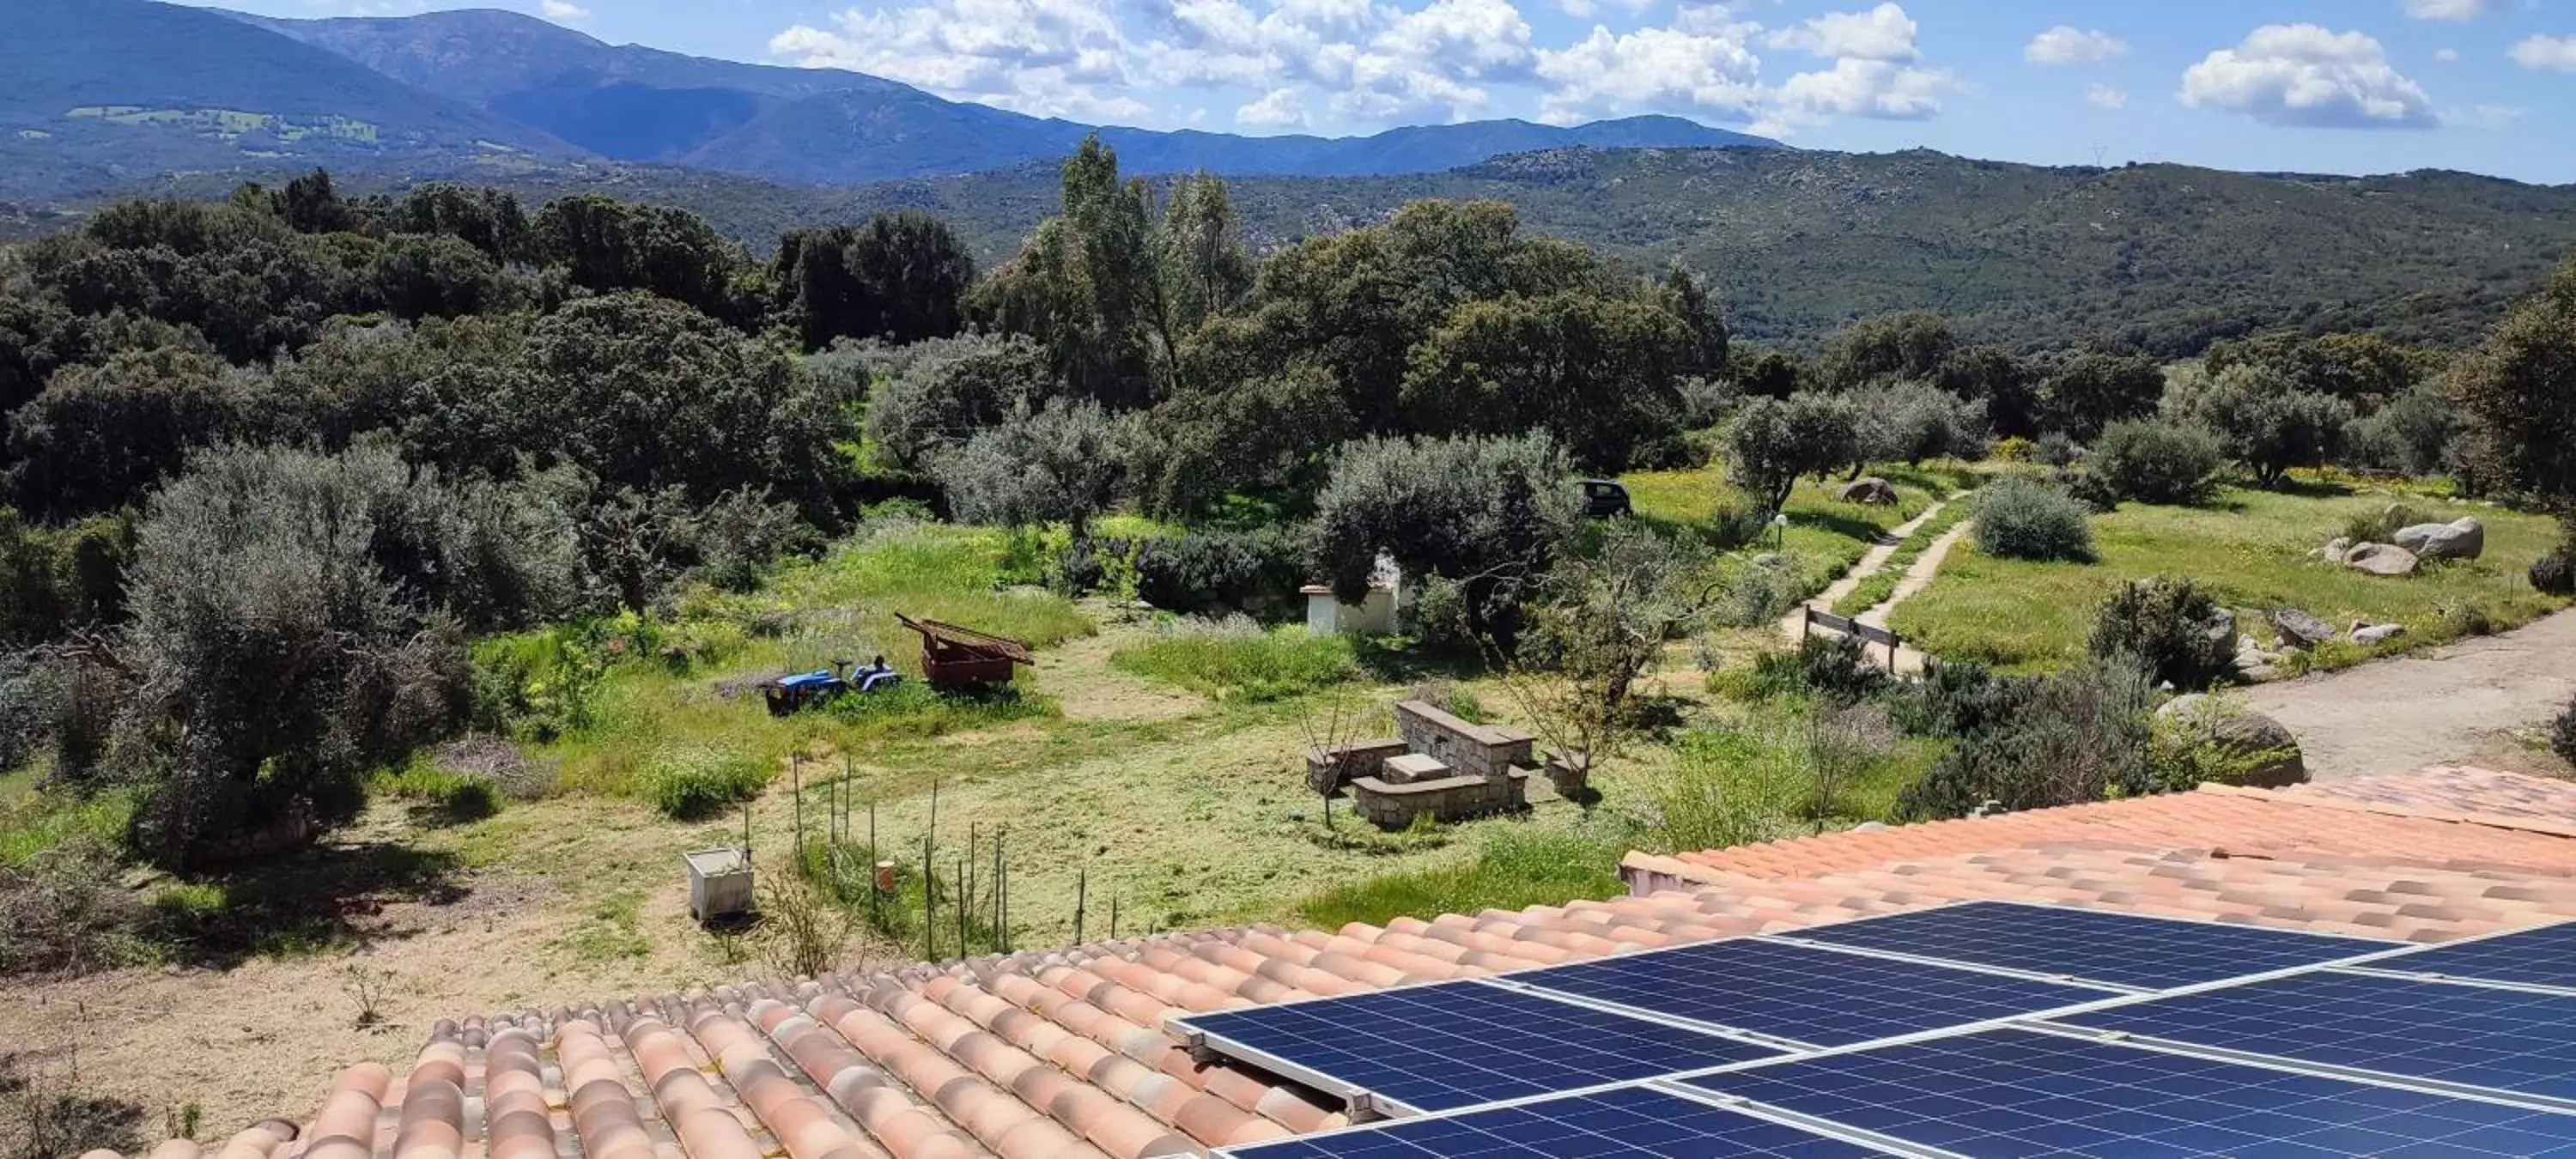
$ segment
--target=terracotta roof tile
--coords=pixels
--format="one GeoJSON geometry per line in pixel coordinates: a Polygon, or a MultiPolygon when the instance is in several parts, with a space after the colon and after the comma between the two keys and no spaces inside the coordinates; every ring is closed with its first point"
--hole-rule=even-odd
{"type": "Polygon", "coordinates": [[[1311,931],[1252,926],[850,976],[741,984],[704,992],[440,1023],[402,1080],[373,1063],[342,1071],[308,1121],[271,1120],[240,1131],[213,1153],[178,1141],[152,1152],[154,1159],[946,1159],[968,1156],[1137,1156],[1182,1153],[1327,1129],[1345,1122],[1337,1103],[1257,1071],[1197,1061],[1162,1025],[1166,1016],[1539,966],[1645,947],[1772,931],[1957,900],[1998,898],[2432,941],[2576,916],[2576,785],[2469,769],[2443,768],[2273,792],[2213,790],[1971,820],[1847,832],[1731,849],[1626,858],[1631,897],[1311,931]]]}

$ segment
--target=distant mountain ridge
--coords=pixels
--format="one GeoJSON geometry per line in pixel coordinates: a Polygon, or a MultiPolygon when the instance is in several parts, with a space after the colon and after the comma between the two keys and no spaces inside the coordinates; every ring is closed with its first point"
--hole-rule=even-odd
{"type": "Polygon", "coordinates": [[[540,130],[490,111],[414,88],[334,54],[239,23],[211,10],[133,0],[11,0],[0,15],[0,197],[29,201],[70,188],[111,186],[165,172],[239,165],[247,158],[295,157],[337,166],[402,165],[429,158],[578,158],[584,152],[540,130]]]}
{"type": "MultiPolygon", "coordinates": [[[[679,165],[803,184],[826,185],[975,172],[1063,156],[1096,127],[945,99],[892,81],[847,71],[770,66],[694,57],[637,46],[617,46],[525,15],[495,10],[460,10],[390,18],[284,19],[227,13],[235,19],[333,53],[414,87],[518,121],[610,160],[679,165]]],[[[1235,175],[1357,176],[1444,170],[1510,152],[1577,146],[1776,147],[1776,142],[1669,117],[1638,117],[1566,128],[1506,120],[1394,129],[1368,138],[1246,135],[1097,127],[1132,172],[1211,171],[1235,175]]]]}

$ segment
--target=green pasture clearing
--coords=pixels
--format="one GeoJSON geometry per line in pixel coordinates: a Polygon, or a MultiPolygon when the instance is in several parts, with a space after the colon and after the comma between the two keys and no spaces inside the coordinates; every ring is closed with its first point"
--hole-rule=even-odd
{"type": "MultiPolygon", "coordinates": [[[[2355,620],[2406,625],[2407,633],[2375,650],[2331,647],[2314,659],[2329,666],[2519,625],[2567,605],[2530,588],[2526,569],[2560,537],[2553,520],[2495,507],[2308,482],[2289,492],[2230,488],[2198,508],[2131,504],[2094,520],[2098,563],[2012,561],[1984,555],[1969,541],[1957,545],[1932,585],[1894,611],[1891,626],[1911,642],[1947,660],[1977,660],[2014,670],[2050,670],[2081,658],[2095,607],[2123,581],[2161,575],[2187,577],[2207,587],[2227,606],[2258,611],[2297,606],[2340,628],[2355,620]],[[2413,578],[2380,578],[2325,563],[2309,556],[2357,517],[2374,516],[2401,498],[2430,519],[2446,521],[2473,514],[2487,526],[2486,555],[2475,562],[2431,564],[2413,578]]],[[[2248,623],[2249,632],[2268,638],[2268,625],[2248,623]]]]}

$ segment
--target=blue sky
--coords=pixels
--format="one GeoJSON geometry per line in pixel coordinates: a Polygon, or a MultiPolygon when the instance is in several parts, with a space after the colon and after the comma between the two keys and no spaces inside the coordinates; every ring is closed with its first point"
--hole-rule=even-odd
{"type": "Polygon", "coordinates": [[[539,15],[610,41],[748,61],[850,68],[909,82],[946,96],[1099,123],[1253,132],[1357,133],[1398,125],[1510,116],[1561,123],[1652,111],[1776,136],[1802,147],[1879,151],[1921,146],[1976,157],[2065,164],[2170,161],[2239,169],[2369,173],[2445,167],[2555,183],[2576,176],[2576,0],[1909,0],[1882,4],[1773,0],[685,0],[231,0],[231,5],[282,16],[397,14],[436,7],[501,6],[539,15]]]}

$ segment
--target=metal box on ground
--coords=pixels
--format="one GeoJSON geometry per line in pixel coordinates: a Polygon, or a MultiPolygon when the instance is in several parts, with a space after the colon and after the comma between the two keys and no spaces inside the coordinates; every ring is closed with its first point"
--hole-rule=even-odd
{"type": "Polygon", "coordinates": [[[691,916],[703,925],[750,913],[754,907],[754,875],[746,850],[728,847],[683,854],[689,877],[689,907],[691,916]]]}

